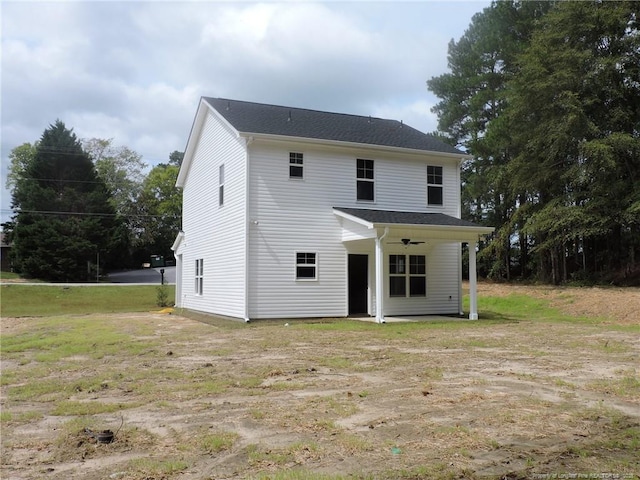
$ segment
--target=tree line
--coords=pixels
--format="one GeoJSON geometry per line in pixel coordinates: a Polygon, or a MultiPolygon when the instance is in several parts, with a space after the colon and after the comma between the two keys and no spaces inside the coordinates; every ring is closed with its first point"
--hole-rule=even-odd
{"type": "Polygon", "coordinates": [[[449,43],[448,56],[449,72],[427,81],[429,89],[440,99],[433,111],[438,114],[438,134],[474,157],[463,164],[463,216],[470,220],[497,228],[494,235],[480,246],[479,263],[480,272],[495,279],[523,279],[557,283],[572,281],[640,284],[640,10],[636,1],[547,2],[547,1],[496,1],[475,16],[461,39],[449,43]]]}
{"type": "Polygon", "coordinates": [[[11,151],[7,187],[11,190],[13,215],[11,221],[1,225],[12,246],[10,255],[13,270],[28,277],[52,281],[80,281],[93,280],[109,269],[138,267],[149,261],[151,255],[173,256],[170,248],[180,228],[182,193],[175,185],[183,154],[177,151],[170,154],[168,162],[154,166],[145,174],[147,166],[140,155],[127,147],[115,146],[112,139],[80,139],[62,121],[58,120],[46,129],[38,141],[21,145],[11,151]]]}

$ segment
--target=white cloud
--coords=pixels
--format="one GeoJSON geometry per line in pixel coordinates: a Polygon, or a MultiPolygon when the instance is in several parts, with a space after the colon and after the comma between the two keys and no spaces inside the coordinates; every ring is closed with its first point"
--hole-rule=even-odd
{"type": "MultiPolygon", "coordinates": [[[[115,143],[135,149],[149,164],[166,161],[170,152],[184,149],[199,96],[213,96],[399,119],[426,132],[435,129],[436,120],[429,107],[436,101],[427,90],[425,80],[445,72],[448,40],[460,37],[474,13],[482,10],[490,1],[476,2],[264,2],[2,2],[0,20],[2,24],[2,174],[5,179],[9,150],[23,143],[36,141],[48,125],[60,118],[81,137],[113,138],[115,143]]],[[[7,191],[2,192],[2,208],[9,206],[7,191]]]]}

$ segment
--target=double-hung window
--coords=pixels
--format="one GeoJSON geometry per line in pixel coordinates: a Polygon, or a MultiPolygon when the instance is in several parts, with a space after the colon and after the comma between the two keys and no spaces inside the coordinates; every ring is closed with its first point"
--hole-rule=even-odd
{"type": "Polygon", "coordinates": [[[204,274],[203,263],[203,259],[195,259],[195,295],[203,295],[203,284],[204,274]]]}
{"type": "Polygon", "coordinates": [[[289,167],[289,178],[296,179],[303,179],[303,154],[301,153],[290,152],[289,167]]]}
{"type": "Polygon", "coordinates": [[[427,167],[427,201],[428,205],[443,206],[443,166],[431,166],[431,165],[427,167]]]}
{"type": "Polygon", "coordinates": [[[362,201],[374,201],[374,161],[365,159],[357,159],[357,200],[362,201]]]}
{"type": "Polygon", "coordinates": [[[225,180],[224,175],[224,164],[223,164],[219,166],[219,206],[223,206],[224,202],[224,184],[225,180]]]}
{"type": "Polygon", "coordinates": [[[312,252],[296,252],[296,280],[317,280],[317,254],[312,252]]]}
{"type": "Polygon", "coordinates": [[[389,295],[392,297],[422,297],[426,296],[426,257],[423,255],[389,255],[389,295]]]}

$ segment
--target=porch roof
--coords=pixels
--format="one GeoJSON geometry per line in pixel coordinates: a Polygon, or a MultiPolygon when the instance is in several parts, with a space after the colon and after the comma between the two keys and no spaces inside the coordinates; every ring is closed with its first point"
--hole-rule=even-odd
{"type": "Polygon", "coordinates": [[[357,223],[370,229],[381,227],[402,228],[407,228],[419,230],[447,230],[453,232],[475,235],[491,234],[495,228],[478,225],[472,222],[440,213],[410,212],[354,208],[334,207],[333,212],[337,215],[357,223]]]}

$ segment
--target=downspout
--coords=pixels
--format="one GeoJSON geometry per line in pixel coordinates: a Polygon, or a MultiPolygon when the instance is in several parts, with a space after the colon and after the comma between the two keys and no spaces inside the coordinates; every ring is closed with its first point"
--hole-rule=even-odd
{"type": "Polygon", "coordinates": [[[383,311],[383,281],[384,283],[383,269],[384,261],[382,240],[386,237],[389,232],[389,228],[385,227],[384,233],[379,238],[376,234],[375,245],[375,262],[376,284],[376,323],[385,323],[383,311]]]}
{"type": "Polygon", "coordinates": [[[245,262],[244,285],[244,321],[248,324],[250,320],[249,315],[249,264],[251,232],[249,215],[250,213],[250,158],[249,147],[253,141],[253,137],[251,136],[245,139],[245,156],[245,183],[244,187],[245,215],[245,251],[244,258],[245,262]]]}

